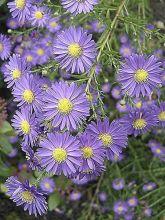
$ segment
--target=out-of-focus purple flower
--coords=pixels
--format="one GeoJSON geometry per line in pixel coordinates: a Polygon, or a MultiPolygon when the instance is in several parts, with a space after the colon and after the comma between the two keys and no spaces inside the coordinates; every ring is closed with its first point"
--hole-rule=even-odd
{"type": "Polygon", "coordinates": [[[114,179],[112,183],[113,190],[114,189],[118,191],[121,190],[125,187],[125,183],[124,179],[120,178],[116,178],[118,179],[114,179]]]}
{"type": "Polygon", "coordinates": [[[143,186],[143,191],[147,192],[150,191],[154,190],[156,188],[156,184],[152,182],[149,182],[143,186]]]}
{"type": "Polygon", "coordinates": [[[117,155],[113,153],[111,154],[110,155],[109,160],[116,163],[117,162],[118,162],[125,159],[126,158],[125,154],[121,153],[122,154],[117,155]]]}
{"type": "Polygon", "coordinates": [[[69,199],[72,201],[76,201],[80,200],[82,196],[81,192],[71,192],[69,196],[69,199]]]}
{"type": "Polygon", "coordinates": [[[127,104],[121,104],[121,101],[118,101],[116,104],[116,108],[119,112],[124,113],[128,111],[128,107],[127,104]]]}
{"type": "Polygon", "coordinates": [[[129,212],[125,214],[124,215],[124,219],[127,220],[133,220],[135,216],[135,213],[133,212],[129,212]]]}
{"type": "Polygon", "coordinates": [[[123,44],[125,44],[129,42],[129,38],[127,34],[124,34],[120,35],[120,42],[123,44]]]}
{"type": "Polygon", "coordinates": [[[144,216],[149,217],[151,217],[152,213],[152,209],[150,208],[145,208],[143,212],[144,214],[144,216]]]}
{"type": "Polygon", "coordinates": [[[93,20],[88,23],[88,24],[90,28],[89,27],[89,32],[92,33],[100,33],[104,32],[106,28],[105,25],[98,20],[93,20]]]}
{"type": "Polygon", "coordinates": [[[124,215],[123,214],[127,213],[128,210],[128,206],[126,202],[122,201],[116,201],[114,204],[113,208],[114,212],[120,215],[124,215]]]}
{"type": "Polygon", "coordinates": [[[59,62],[62,69],[66,69],[67,72],[76,73],[84,73],[85,71],[89,71],[95,61],[96,55],[96,45],[94,41],[92,39],[92,35],[88,35],[86,31],[83,28],[79,27],[73,27],[73,26],[66,29],[60,33],[55,41],[54,46],[54,51],[55,59],[59,62]]]}
{"type": "Polygon", "coordinates": [[[155,29],[155,25],[151,24],[147,24],[146,27],[146,28],[150,30],[154,30],[155,29]]]}
{"type": "Polygon", "coordinates": [[[103,93],[109,93],[111,88],[111,86],[109,82],[107,82],[102,85],[102,89],[103,93]]]}
{"type": "Polygon", "coordinates": [[[131,207],[136,207],[138,205],[138,201],[137,197],[132,197],[128,199],[127,202],[130,208],[131,207]]]}
{"type": "Polygon", "coordinates": [[[121,92],[121,88],[117,86],[115,88],[114,86],[111,92],[112,97],[115,99],[117,99],[117,100],[122,98],[121,92]]]}
{"type": "Polygon", "coordinates": [[[6,180],[6,184],[5,184],[8,190],[7,193],[13,201],[14,202],[16,202],[16,205],[19,206],[23,206],[25,211],[28,210],[30,215],[33,214],[36,216],[39,214],[40,215],[44,214],[46,212],[47,208],[47,204],[44,195],[43,197],[43,193],[34,186],[30,186],[29,181],[27,180],[23,183],[20,182],[17,177],[11,176],[6,180]]]}
{"type": "Polygon", "coordinates": [[[105,192],[100,192],[98,195],[99,200],[102,202],[108,201],[107,200],[107,193],[105,192]]]}
{"type": "Polygon", "coordinates": [[[12,148],[11,152],[8,154],[8,157],[12,158],[16,156],[18,152],[17,148],[12,148]]]}
{"type": "Polygon", "coordinates": [[[8,18],[6,24],[9,29],[14,29],[14,30],[19,28],[19,23],[17,19],[13,18],[8,18]]]}
{"type": "Polygon", "coordinates": [[[133,52],[133,49],[130,44],[123,44],[120,48],[120,55],[125,58],[129,57],[133,52]]]}
{"type": "Polygon", "coordinates": [[[42,191],[47,193],[48,194],[52,194],[50,193],[54,192],[55,187],[55,183],[53,179],[52,178],[48,178],[46,177],[42,179],[41,180],[39,184],[40,187],[42,191]]]}
{"type": "Polygon", "coordinates": [[[59,22],[60,18],[58,16],[57,18],[53,18],[49,19],[48,23],[47,24],[47,29],[52,33],[56,33],[61,30],[62,27],[59,22]]]}
{"type": "Polygon", "coordinates": [[[0,57],[2,60],[6,60],[10,55],[12,46],[11,45],[10,39],[9,38],[2,34],[0,34],[0,57]]]}
{"type": "Polygon", "coordinates": [[[8,139],[11,144],[16,144],[14,143],[18,142],[18,136],[10,136],[8,139]]]}
{"type": "Polygon", "coordinates": [[[20,162],[18,165],[18,169],[21,171],[29,171],[30,169],[30,168],[27,162],[20,162]]]}
{"type": "Polygon", "coordinates": [[[36,64],[40,64],[41,65],[47,63],[50,57],[50,54],[48,49],[45,44],[44,46],[43,43],[37,43],[32,50],[33,54],[34,53],[36,61],[36,64]]]}
{"type": "Polygon", "coordinates": [[[161,102],[159,106],[158,108],[158,106],[154,106],[154,108],[153,108],[156,115],[158,119],[158,125],[162,127],[165,127],[165,102],[161,102]]]}

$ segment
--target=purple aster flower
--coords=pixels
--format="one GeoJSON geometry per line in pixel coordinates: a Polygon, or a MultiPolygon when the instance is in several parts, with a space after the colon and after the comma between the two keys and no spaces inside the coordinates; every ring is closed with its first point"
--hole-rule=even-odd
{"type": "Polygon", "coordinates": [[[107,82],[102,85],[102,89],[103,93],[109,93],[111,88],[111,86],[109,82],[107,82]]]}
{"type": "Polygon", "coordinates": [[[66,69],[67,72],[78,73],[83,73],[90,70],[96,58],[96,45],[94,41],[92,39],[92,35],[87,35],[87,33],[83,28],[79,27],[71,27],[63,31],[58,35],[56,41],[55,39],[54,49],[55,59],[59,62],[62,69],[66,69]]]}
{"type": "Polygon", "coordinates": [[[84,14],[88,13],[93,10],[93,7],[98,4],[99,0],[85,0],[81,1],[73,0],[61,0],[61,3],[62,5],[66,10],[74,15],[81,14],[79,13],[84,13],[84,14]]]}
{"type": "Polygon", "coordinates": [[[12,148],[11,152],[8,154],[8,157],[12,158],[16,156],[18,152],[17,148],[12,148]]]}
{"type": "Polygon", "coordinates": [[[106,28],[105,29],[105,25],[98,20],[92,20],[94,21],[90,21],[88,25],[90,26],[89,32],[92,33],[100,33],[104,32],[106,28]]]}
{"type": "Polygon", "coordinates": [[[121,124],[120,124],[119,120],[113,121],[110,123],[107,117],[103,120],[105,121],[97,120],[97,123],[93,122],[87,127],[87,133],[88,131],[90,135],[97,138],[102,141],[102,145],[106,150],[106,155],[109,160],[112,152],[117,155],[119,155],[122,151],[122,149],[126,147],[127,141],[127,134],[125,130],[121,124]]]}
{"type": "Polygon", "coordinates": [[[124,179],[120,178],[116,178],[118,179],[114,179],[112,183],[113,190],[114,189],[118,191],[121,190],[125,187],[125,183],[124,179]]]}
{"type": "Polygon", "coordinates": [[[13,18],[8,18],[6,24],[8,28],[12,29],[16,30],[15,29],[19,28],[19,23],[17,19],[13,18]]]}
{"type": "Polygon", "coordinates": [[[81,192],[71,192],[70,196],[69,194],[69,199],[72,201],[76,201],[80,200],[82,196],[81,192]]]}
{"type": "Polygon", "coordinates": [[[134,96],[139,97],[140,95],[145,96],[149,96],[155,88],[157,88],[161,83],[161,78],[162,68],[160,68],[161,64],[158,60],[154,55],[147,57],[145,57],[145,55],[132,54],[129,58],[127,58],[124,64],[122,64],[120,71],[119,69],[118,80],[121,85],[123,93],[133,97],[134,96]]]}
{"type": "Polygon", "coordinates": [[[130,208],[131,207],[136,207],[138,205],[138,201],[137,197],[132,197],[128,199],[127,202],[130,208]]]}
{"type": "Polygon", "coordinates": [[[40,215],[46,213],[47,208],[47,204],[42,192],[38,190],[35,186],[30,186],[30,185],[27,179],[24,183],[22,183],[20,182],[17,177],[11,176],[6,180],[6,184],[5,184],[8,190],[7,193],[13,201],[14,202],[15,202],[17,206],[21,206],[20,205],[24,207],[24,211],[28,210],[30,215],[33,214],[36,216],[39,214],[40,215]]]}
{"type": "Polygon", "coordinates": [[[17,143],[19,139],[17,135],[13,136],[10,136],[8,139],[11,144],[13,144],[17,143]]]}
{"type": "Polygon", "coordinates": [[[154,190],[156,188],[156,184],[152,182],[149,182],[143,186],[143,191],[147,192],[150,191],[154,190]]]}
{"type": "Polygon", "coordinates": [[[95,169],[95,168],[97,164],[102,165],[103,165],[105,156],[105,151],[102,147],[102,145],[101,141],[96,138],[93,138],[90,133],[84,133],[79,137],[80,145],[80,149],[82,153],[82,164],[79,170],[80,172],[84,172],[82,171],[90,169],[95,169]]]}
{"type": "Polygon", "coordinates": [[[10,39],[5,36],[6,35],[0,34],[0,57],[2,60],[6,60],[10,55],[12,45],[11,47],[11,44],[10,39]]]}
{"type": "Polygon", "coordinates": [[[133,220],[135,216],[135,213],[133,212],[129,212],[125,214],[124,215],[124,219],[127,220],[133,220]]]}
{"type": "Polygon", "coordinates": [[[143,212],[144,214],[144,216],[149,217],[151,217],[152,213],[152,209],[150,208],[145,208],[143,212]]]}
{"type": "Polygon", "coordinates": [[[116,203],[115,201],[113,208],[114,212],[118,214],[118,215],[122,215],[127,213],[128,209],[128,206],[126,202],[122,201],[117,201],[116,203]]]}
{"type": "Polygon", "coordinates": [[[23,161],[25,162],[20,162],[18,165],[19,172],[20,171],[30,171],[30,168],[28,163],[26,162],[28,161],[23,161]]]}
{"type": "Polygon", "coordinates": [[[118,101],[116,104],[116,108],[120,113],[124,113],[128,111],[128,107],[127,104],[121,104],[121,101],[118,101]]]}
{"type": "Polygon", "coordinates": [[[129,42],[129,38],[127,34],[124,34],[120,35],[120,42],[123,44],[125,44],[129,42]]]}
{"type": "Polygon", "coordinates": [[[12,120],[12,125],[15,129],[18,135],[23,135],[23,140],[25,144],[29,144],[33,145],[36,141],[38,136],[37,129],[37,122],[34,114],[30,114],[29,110],[26,108],[22,108],[19,112],[17,109],[15,116],[14,114],[14,118],[12,120]]]}
{"type": "Polygon", "coordinates": [[[28,50],[24,50],[22,56],[26,61],[29,65],[30,66],[35,66],[35,65],[37,61],[36,60],[36,56],[32,50],[26,49],[28,50]]]}
{"type": "Polygon", "coordinates": [[[154,105],[154,108],[153,108],[156,115],[158,119],[158,125],[162,126],[160,127],[165,127],[165,102],[161,102],[159,106],[160,107],[158,107],[154,105]]]}
{"type": "Polygon", "coordinates": [[[23,75],[30,73],[30,69],[28,65],[25,60],[21,58],[18,54],[12,54],[14,55],[9,58],[9,62],[5,65],[4,78],[5,76],[5,82],[7,82],[8,88],[12,87],[15,83],[21,79],[23,75]]]}
{"type": "Polygon", "coordinates": [[[107,193],[105,192],[100,192],[98,195],[100,201],[103,202],[107,201],[107,193]]]}
{"type": "Polygon", "coordinates": [[[47,138],[43,138],[40,143],[40,147],[38,150],[38,155],[41,159],[41,166],[45,168],[46,171],[57,175],[61,175],[62,173],[66,176],[69,176],[77,172],[77,170],[81,164],[81,153],[80,149],[79,142],[75,137],[71,136],[67,132],[62,134],[58,133],[54,133],[56,134],[51,133],[47,134],[47,138]]]}
{"type": "Polygon", "coordinates": [[[88,183],[89,181],[85,178],[87,177],[85,177],[81,179],[79,179],[79,176],[77,176],[71,179],[74,184],[82,186],[80,185],[84,185],[88,183]]]}
{"type": "Polygon", "coordinates": [[[56,18],[52,18],[48,21],[47,25],[47,29],[52,33],[56,33],[61,30],[62,27],[59,22],[60,18],[58,17],[56,18]]]}
{"type": "Polygon", "coordinates": [[[155,157],[157,157],[162,160],[165,160],[165,147],[164,147],[160,144],[158,143],[154,146],[152,146],[150,147],[152,152],[155,157]]]}
{"type": "Polygon", "coordinates": [[[44,64],[48,62],[50,56],[48,48],[44,45],[40,43],[38,44],[36,44],[33,49],[32,52],[33,52],[35,56],[36,64],[40,64],[40,65],[44,64]]]}
{"type": "Polygon", "coordinates": [[[47,23],[50,18],[50,10],[49,12],[48,8],[44,7],[39,7],[34,5],[34,6],[31,7],[31,14],[29,20],[32,26],[41,27],[41,28],[46,27],[47,23]]]}
{"type": "Polygon", "coordinates": [[[117,100],[122,98],[121,92],[121,88],[117,86],[113,88],[111,92],[112,97],[115,99],[117,99],[117,100]]]}
{"type": "Polygon", "coordinates": [[[10,11],[12,15],[12,17],[18,19],[18,21],[22,24],[24,24],[26,20],[27,21],[30,17],[30,10],[32,5],[31,4],[32,0],[14,0],[8,3],[7,4],[10,11]]]}
{"type": "Polygon", "coordinates": [[[118,162],[124,159],[125,159],[126,156],[125,155],[121,153],[122,154],[117,155],[112,152],[109,156],[109,160],[113,162],[118,162]]]}
{"type": "Polygon", "coordinates": [[[155,25],[151,24],[147,24],[146,27],[146,28],[150,30],[154,30],[155,29],[155,25]]]}
{"type": "Polygon", "coordinates": [[[132,52],[133,54],[133,49],[130,44],[123,44],[120,48],[120,53],[122,57],[126,58],[130,56],[131,56],[132,52]]]}
{"type": "Polygon", "coordinates": [[[18,102],[18,106],[21,107],[27,107],[32,111],[33,109],[36,113],[40,111],[41,109],[43,97],[43,93],[36,81],[33,79],[35,79],[33,75],[31,74],[29,74],[22,77],[21,80],[18,81],[13,89],[13,92],[12,92],[15,99],[13,100],[16,102],[18,102]]]}
{"type": "Polygon", "coordinates": [[[48,194],[52,194],[50,193],[54,192],[55,187],[55,183],[53,179],[51,178],[45,178],[47,177],[43,178],[40,182],[39,185],[42,191],[47,193],[48,194]]]}
{"type": "Polygon", "coordinates": [[[143,108],[139,109],[131,109],[129,112],[129,114],[123,117],[122,122],[125,129],[125,131],[126,129],[129,135],[134,134],[134,136],[136,136],[145,133],[151,129],[153,127],[157,125],[157,119],[155,113],[148,108],[143,108]]]}
{"type": "Polygon", "coordinates": [[[24,50],[23,49],[20,45],[17,45],[14,49],[14,53],[22,55],[24,50]]]}
{"type": "Polygon", "coordinates": [[[77,84],[73,83],[69,84],[66,82],[61,81],[61,82],[53,84],[51,88],[50,89],[49,88],[45,97],[44,114],[46,120],[52,120],[52,127],[56,127],[60,126],[61,131],[65,128],[69,129],[67,130],[73,129],[77,129],[78,127],[87,116],[89,116],[89,104],[86,98],[86,95],[83,86],[78,87],[77,84]]]}

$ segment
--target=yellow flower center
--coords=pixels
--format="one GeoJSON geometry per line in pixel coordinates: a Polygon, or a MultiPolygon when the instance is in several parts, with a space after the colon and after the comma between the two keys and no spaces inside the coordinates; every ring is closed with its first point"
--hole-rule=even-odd
{"type": "Polygon", "coordinates": [[[24,8],[26,4],[26,0],[15,0],[16,7],[19,9],[23,9],[24,8]]]}
{"type": "Polygon", "coordinates": [[[24,134],[29,134],[30,132],[31,127],[30,129],[30,123],[29,125],[28,121],[24,120],[21,122],[21,128],[24,134]]]}
{"type": "Polygon", "coordinates": [[[43,56],[45,52],[44,51],[42,48],[38,48],[40,49],[37,49],[37,53],[39,56],[43,56]]]}
{"type": "Polygon", "coordinates": [[[50,22],[50,26],[53,28],[54,28],[58,25],[57,24],[54,20],[53,22],[50,22]]]}
{"type": "Polygon", "coordinates": [[[99,139],[102,141],[104,146],[107,146],[112,144],[113,142],[112,136],[106,133],[101,134],[99,135],[99,139]]]}
{"type": "Polygon", "coordinates": [[[161,150],[160,149],[156,149],[156,153],[159,154],[161,153],[161,150]]]}
{"type": "Polygon", "coordinates": [[[45,183],[44,185],[46,189],[49,189],[50,188],[50,184],[49,183],[45,183]]]}
{"type": "Polygon", "coordinates": [[[127,48],[125,48],[124,51],[125,53],[129,53],[131,51],[127,48]]]}
{"type": "Polygon", "coordinates": [[[67,153],[65,149],[61,148],[57,148],[53,150],[53,154],[52,155],[55,161],[59,163],[60,163],[64,162],[67,158],[67,153]]]}
{"type": "Polygon", "coordinates": [[[31,103],[34,101],[34,95],[32,91],[28,89],[26,89],[23,93],[23,98],[26,102],[31,103]]]}
{"type": "Polygon", "coordinates": [[[135,203],[135,201],[136,200],[133,199],[129,200],[129,203],[132,205],[136,204],[135,203]]]}
{"type": "Polygon", "coordinates": [[[72,57],[77,58],[82,54],[82,50],[79,44],[77,43],[73,43],[69,45],[68,48],[68,54],[72,57]]]}
{"type": "Polygon", "coordinates": [[[34,58],[30,55],[29,54],[26,58],[27,62],[31,62],[33,59],[34,58]]]}
{"type": "Polygon", "coordinates": [[[148,79],[149,75],[147,71],[142,69],[138,69],[140,70],[137,70],[134,76],[136,82],[139,83],[145,83],[148,79]]]}
{"type": "Polygon", "coordinates": [[[142,129],[146,127],[147,123],[144,119],[140,118],[138,119],[136,119],[133,123],[133,127],[136,129],[142,129]]]}
{"type": "Polygon", "coordinates": [[[140,102],[137,102],[135,106],[140,109],[142,106],[142,102],[138,101],[140,102]]]}
{"type": "Polygon", "coordinates": [[[43,18],[44,14],[40,11],[36,11],[34,17],[39,20],[43,18]]]}
{"type": "Polygon", "coordinates": [[[24,202],[31,203],[33,202],[34,198],[31,192],[27,191],[25,191],[21,193],[21,198],[24,202]]]}
{"type": "Polygon", "coordinates": [[[16,69],[12,71],[12,75],[13,79],[17,79],[20,78],[20,77],[22,74],[20,70],[16,69]]]}
{"type": "Polygon", "coordinates": [[[86,159],[91,158],[93,155],[93,149],[90,147],[86,147],[82,148],[83,157],[86,159]]]}
{"type": "Polygon", "coordinates": [[[123,211],[125,209],[121,206],[119,206],[118,209],[119,211],[123,211]]]}
{"type": "Polygon", "coordinates": [[[59,112],[64,114],[68,114],[72,111],[73,107],[73,106],[72,102],[68,99],[66,98],[62,98],[64,99],[60,99],[58,103],[58,108],[59,112]]]}
{"type": "Polygon", "coordinates": [[[0,44],[0,52],[2,52],[4,48],[3,44],[1,42],[0,44]]]}
{"type": "Polygon", "coordinates": [[[159,120],[161,121],[165,121],[165,111],[162,111],[158,116],[159,120]]]}

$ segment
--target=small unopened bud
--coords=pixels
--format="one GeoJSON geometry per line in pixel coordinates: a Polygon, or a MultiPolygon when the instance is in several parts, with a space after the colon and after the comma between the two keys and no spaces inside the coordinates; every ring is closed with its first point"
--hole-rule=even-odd
{"type": "Polygon", "coordinates": [[[158,21],[156,25],[157,25],[157,28],[162,29],[164,29],[165,27],[163,22],[162,21],[158,21]]]}
{"type": "Polygon", "coordinates": [[[12,33],[12,30],[11,29],[7,29],[9,30],[6,32],[11,33],[12,33]]]}
{"type": "Polygon", "coordinates": [[[120,105],[124,106],[126,104],[125,100],[122,99],[120,102],[120,105]]]}
{"type": "Polygon", "coordinates": [[[46,70],[42,70],[42,75],[47,75],[48,73],[48,71],[46,70]]]}

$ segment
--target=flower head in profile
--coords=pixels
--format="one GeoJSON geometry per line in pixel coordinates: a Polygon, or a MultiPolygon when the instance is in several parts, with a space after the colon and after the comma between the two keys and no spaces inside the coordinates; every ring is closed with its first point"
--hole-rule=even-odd
{"type": "Polygon", "coordinates": [[[82,122],[89,114],[89,104],[86,98],[85,92],[83,86],[78,87],[76,83],[72,83],[70,84],[66,82],[62,81],[58,82],[60,83],[54,83],[50,89],[49,88],[46,95],[45,96],[44,115],[46,120],[52,120],[52,126],[55,127],[59,127],[62,131],[65,127],[69,130],[73,129],[76,130],[82,122]]]}
{"type": "Polygon", "coordinates": [[[93,138],[90,134],[91,133],[85,133],[81,135],[80,135],[79,139],[80,143],[80,149],[82,153],[82,164],[79,170],[81,172],[83,172],[83,170],[91,169],[95,169],[95,168],[97,164],[102,165],[103,165],[105,156],[105,151],[102,147],[101,140],[100,142],[97,138],[93,138]]]}
{"type": "Polygon", "coordinates": [[[30,69],[29,66],[24,59],[23,59],[17,54],[13,54],[10,58],[8,63],[5,65],[5,69],[4,73],[5,81],[7,82],[8,86],[8,88],[12,87],[14,84],[22,78],[22,76],[27,74],[30,73],[30,69]]]}
{"type": "Polygon", "coordinates": [[[12,120],[12,125],[15,129],[18,135],[23,135],[23,140],[25,145],[29,145],[29,144],[33,145],[36,141],[38,137],[38,124],[34,114],[31,114],[27,108],[23,108],[19,111],[17,110],[15,115],[14,116],[12,120]]]}
{"type": "Polygon", "coordinates": [[[49,8],[43,7],[33,6],[31,9],[31,15],[29,20],[32,26],[41,27],[41,28],[46,27],[47,23],[50,18],[50,13],[48,9],[49,8]]]}
{"type": "Polygon", "coordinates": [[[93,10],[94,6],[98,4],[99,0],[82,0],[84,1],[80,0],[61,0],[61,3],[64,8],[68,11],[74,15],[81,14],[79,13],[84,13],[84,14],[88,13],[93,10]]]}
{"type": "Polygon", "coordinates": [[[41,166],[45,168],[46,171],[56,175],[61,175],[62,173],[66,176],[68,177],[77,172],[77,170],[81,164],[81,153],[79,145],[79,141],[74,137],[70,135],[66,132],[67,133],[48,133],[46,138],[42,139],[39,145],[40,147],[38,150],[38,156],[40,157],[41,161],[41,166]]]}
{"type": "Polygon", "coordinates": [[[60,33],[55,41],[54,46],[54,51],[55,59],[59,62],[62,69],[66,69],[67,72],[78,73],[84,73],[85,71],[89,71],[95,61],[96,55],[96,45],[94,41],[93,39],[92,41],[92,35],[88,35],[86,31],[83,28],[79,27],[68,27],[70,28],[66,29],[60,33]]]}
{"type": "Polygon", "coordinates": [[[34,214],[37,218],[38,213],[40,215],[46,213],[47,209],[47,204],[42,192],[35,187],[30,185],[28,180],[27,180],[23,183],[20,182],[17,177],[11,176],[6,180],[6,184],[5,184],[8,190],[7,193],[13,201],[14,202],[15,202],[17,206],[23,206],[25,211],[28,210],[28,211],[30,215],[34,214]]]}
{"type": "Polygon", "coordinates": [[[48,178],[46,177],[42,179],[41,180],[39,184],[42,191],[48,193],[46,194],[50,194],[54,191],[55,187],[55,183],[53,179],[52,178],[48,178]]]}
{"type": "Polygon", "coordinates": [[[122,120],[123,125],[125,129],[125,131],[126,129],[129,135],[134,134],[134,136],[135,136],[146,133],[147,131],[151,130],[152,127],[156,126],[158,121],[155,113],[149,108],[142,108],[140,109],[130,109],[128,115],[124,116],[122,120]]]}
{"type": "Polygon", "coordinates": [[[87,132],[89,132],[92,136],[98,138],[96,139],[101,140],[103,148],[105,148],[107,157],[109,159],[111,159],[111,154],[113,153],[117,155],[119,155],[122,151],[122,149],[126,147],[127,141],[127,133],[123,127],[120,123],[119,120],[113,121],[110,123],[107,117],[103,120],[105,121],[97,120],[97,123],[93,122],[87,127],[87,132]]]}
{"type": "Polygon", "coordinates": [[[11,48],[12,47],[11,44],[10,39],[4,35],[2,34],[0,34],[0,59],[5,60],[10,56],[11,48]]]}
{"type": "Polygon", "coordinates": [[[35,77],[31,74],[27,74],[21,78],[22,79],[18,81],[13,89],[13,91],[14,101],[17,102],[19,107],[28,107],[30,111],[38,112],[41,111],[41,107],[43,103],[42,101],[43,99],[43,93],[41,89],[37,83],[39,82],[35,81],[35,77]]]}
{"type": "Polygon", "coordinates": [[[11,13],[13,18],[15,18],[22,24],[24,24],[26,20],[27,21],[30,17],[30,11],[32,4],[31,5],[32,1],[33,0],[14,0],[8,3],[7,4],[9,9],[11,13]]]}
{"type": "Polygon", "coordinates": [[[123,93],[125,94],[125,93],[132,97],[149,96],[150,96],[153,90],[158,87],[161,83],[161,74],[162,72],[161,63],[154,55],[147,57],[144,55],[132,54],[132,55],[128,57],[122,65],[119,71],[118,76],[118,80],[121,85],[123,93]]]}
{"type": "Polygon", "coordinates": [[[162,126],[160,127],[165,127],[165,102],[161,102],[159,106],[160,107],[158,107],[154,105],[154,108],[153,108],[158,119],[158,125],[162,126]]]}

